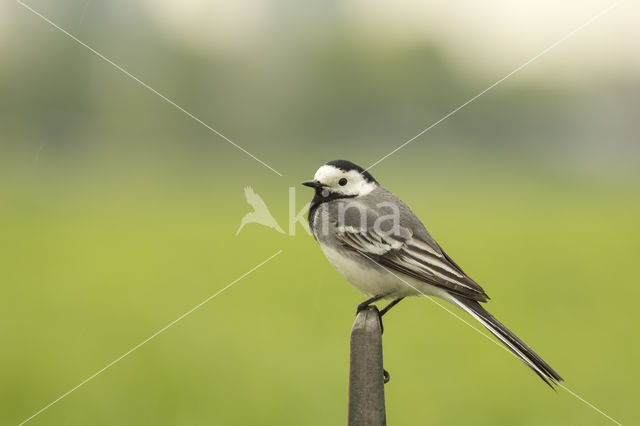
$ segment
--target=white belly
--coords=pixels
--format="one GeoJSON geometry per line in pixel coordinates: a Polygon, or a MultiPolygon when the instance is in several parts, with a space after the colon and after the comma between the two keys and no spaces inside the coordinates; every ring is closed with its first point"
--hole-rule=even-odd
{"type": "Polygon", "coordinates": [[[399,272],[389,270],[366,258],[359,258],[352,255],[347,255],[322,243],[320,246],[328,260],[343,277],[353,286],[368,297],[373,297],[383,294],[388,298],[393,298],[409,296],[422,296],[426,295],[446,298],[447,294],[444,290],[421,281],[399,272]],[[360,259],[367,261],[363,263],[360,259]]]}

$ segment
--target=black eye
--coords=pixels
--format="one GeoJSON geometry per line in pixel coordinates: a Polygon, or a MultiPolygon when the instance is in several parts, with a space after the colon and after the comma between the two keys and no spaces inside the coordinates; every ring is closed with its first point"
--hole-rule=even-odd
{"type": "Polygon", "coordinates": [[[345,178],[341,178],[338,183],[339,183],[340,186],[345,186],[347,183],[347,179],[345,178]]]}

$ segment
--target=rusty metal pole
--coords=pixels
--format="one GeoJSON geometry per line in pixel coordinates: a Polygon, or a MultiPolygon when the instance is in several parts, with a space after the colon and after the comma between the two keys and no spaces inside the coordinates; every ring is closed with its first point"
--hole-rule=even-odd
{"type": "Polygon", "coordinates": [[[384,376],[382,352],[382,332],[377,311],[373,308],[360,311],[357,315],[351,331],[350,355],[349,394],[348,426],[381,426],[386,425],[386,419],[384,389],[384,376]]]}

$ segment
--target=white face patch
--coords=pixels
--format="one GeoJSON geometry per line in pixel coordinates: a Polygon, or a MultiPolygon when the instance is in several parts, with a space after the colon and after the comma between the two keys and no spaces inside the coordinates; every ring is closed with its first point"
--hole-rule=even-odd
{"type": "Polygon", "coordinates": [[[365,195],[372,191],[377,185],[376,183],[368,182],[361,173],[356,170],[352,170],[347,172],[331,165],[324,165],[319,168],[315,174],[314,179],[323,184],[330,192],[353,196],[358,196],[365,195]],[[346,179],[346,184],[340,185],[341,179],[346,179]]]}

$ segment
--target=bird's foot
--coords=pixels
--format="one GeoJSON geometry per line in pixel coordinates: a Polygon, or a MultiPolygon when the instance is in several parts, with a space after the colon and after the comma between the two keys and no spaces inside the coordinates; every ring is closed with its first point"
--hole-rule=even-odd
{"type": "Polygon", "coordinates": [[[358,305],[356,314],[372,305],[372,304],[385,297],[383,294],[382,294],[371,297],[358,305]]]}
{"type": "Polygon", "coordinates": [[[356,315],[360,312],[364,310],[368,309],[372,307],[378,309],[374,306],[376,305],[371,305],[370,302],[366,301],[364,302],[363,302],[358,305],[357,306],[356,315]]]}
{"type": "Polygon", "coordinates": [[[382,383],[387,384],[390,380],[390,373],[385,369],[383,369],[383,374],[384,382],[382,383]]]}

